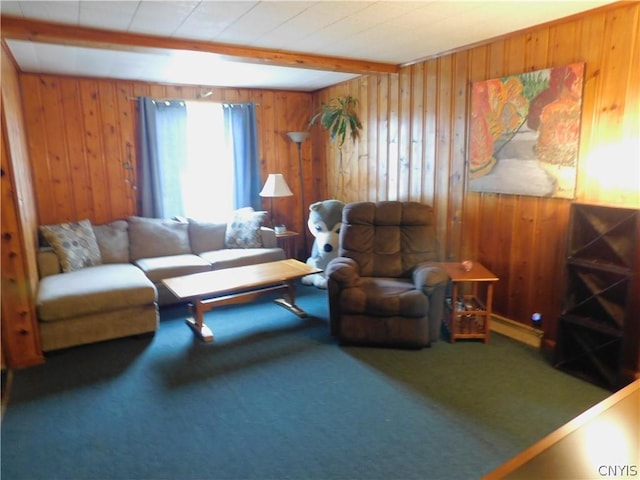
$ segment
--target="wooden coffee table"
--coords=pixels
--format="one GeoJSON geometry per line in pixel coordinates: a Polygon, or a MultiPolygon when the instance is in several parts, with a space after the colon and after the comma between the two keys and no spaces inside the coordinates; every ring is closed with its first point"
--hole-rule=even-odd
{"type": "Polygon", "coordinates": [[[190,303],[190,311],[195,315],[186,320],[196,335],[206,342],[214,341],[214,336],[209,327],[204,324],[203,319],[204,313],[218,306],[245,303],[266,295],[282,294],[284,298],[280,298],[274,301],[300,317],[305,317],[306,313],[295,304],[295,280],[308,275],[323,271],[294,259],[278,261],[187,275],[162,280],[163,284],[177,297],[190,303]]]}

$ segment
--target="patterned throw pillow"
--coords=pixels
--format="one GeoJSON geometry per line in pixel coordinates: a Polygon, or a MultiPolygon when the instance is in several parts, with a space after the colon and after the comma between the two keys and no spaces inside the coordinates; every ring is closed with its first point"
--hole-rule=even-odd
{"type": "Polygon", "coordinates": [[[39,230],[54,250],[59,259],[63,272],[69,272],[81,269],[85,267],[102,264],[101,255],[90,220],[81,220],[83,221],[41,226],[39,230]]]}
{"type": "Polygon", "coordinates": [[[263,247],[262,239],[260,230],[264,223],[266,216],[266,212],[255,212],[252,207],[247,207],[235,211],[232,220],[227,224],[227,228],[225,234],[225,244],[226,248],[259,248],[263,247]]]}

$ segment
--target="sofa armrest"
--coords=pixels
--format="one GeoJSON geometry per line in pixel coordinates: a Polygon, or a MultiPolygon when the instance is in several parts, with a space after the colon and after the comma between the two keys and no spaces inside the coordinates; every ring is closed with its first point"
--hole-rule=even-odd
{"type": "Polygon", "coordinates": [[[37,251],[37,262],[39,277],[42,278],[52,275],[62,273],[62,269],[57,255],[56,255],[52,247],[43,247],[37,251]]]}
{"type": "Polygon", "coordinates": [[[263,245],[266,248],[274,248],[278,247],[275,232],[272,228],[265,227],[261,227],[260,232],[263,245]]]}
{"type": "Polygon", "coordinates": [[[437,287],[446,287],[449,278],[446,272],[440,267],[429,262],[418,264],[414,270],[412,275],[414,284],[417,289],[422,291],[429,296],[437,287]]]}
{"type": "Polygon", "coordinates": [[[345,257],[338,257],[331,260],[325,269],[325,273],[328,278],[334,281],[342,287],[345,288],[357,286],[359,283],[360,278],[359,271],[359,266],[353,259],[345,257]]]}

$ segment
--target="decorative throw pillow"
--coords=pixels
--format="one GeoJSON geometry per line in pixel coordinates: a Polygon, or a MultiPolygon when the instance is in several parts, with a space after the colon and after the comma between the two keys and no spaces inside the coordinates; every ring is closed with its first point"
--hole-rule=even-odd
{"type": "Polygon", "coordinates": [[[259,248],[263,247],[262,239],[260,230],[264,223],[266,216],[266,212],[255,212],[252,207],[247,207],[235,211],[232,220],[227,224],[227,228],[225,234],[225,244],[226,248],[259,248]]]}
{"type": "Polygon", "coordinates": [[[39,230],[54,250],[59,259],[63,272],[69,272],[81,269],[85,267],[102,264],[102,260],[100,252],[90,220],[83,220],[78,222],[62,223],[63,224],[41,226],[39,230]]]}
{"type": "Polygon", "coordinates": [[[93,230],[95,235],[102,259],[102,263],[106,264],[115,263],[129,263],[129,245],[128,224],[126,220],[117,220],[115,221],[101,225],[93,225],[93,230]]]}

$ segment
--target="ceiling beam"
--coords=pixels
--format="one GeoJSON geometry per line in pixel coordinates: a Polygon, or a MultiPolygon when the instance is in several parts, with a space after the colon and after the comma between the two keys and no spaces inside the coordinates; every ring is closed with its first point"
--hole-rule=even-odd
{"type": "Polygon", "coordinates": [[[280,66],[360,74],[383,73],[397,73],[399,69],[397,65],[382,63],[277,50],[272,50],[211,42],[138,34],[37,21],[8,16],[0,16],[2,39],[12,39],[82,47],[135,51],[180,50],[210,53],[220,55],[226,60],[239,62],[267,64],[280,66]]]}

